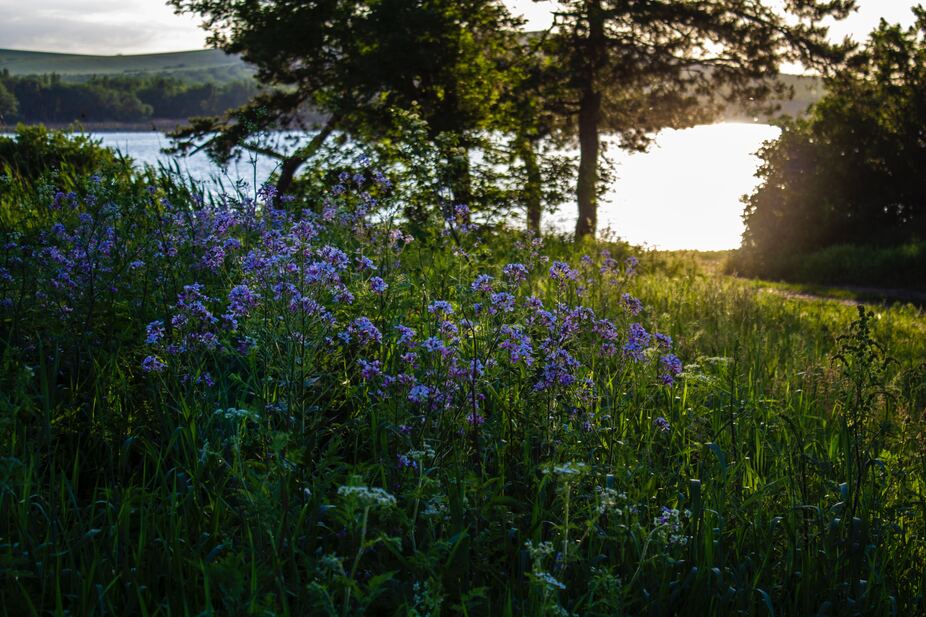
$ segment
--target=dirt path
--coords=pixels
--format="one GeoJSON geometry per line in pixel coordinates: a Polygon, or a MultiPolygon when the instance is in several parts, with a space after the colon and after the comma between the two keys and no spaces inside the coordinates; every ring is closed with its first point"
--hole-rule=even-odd
{"type": "Polygon", "coordinates": [[[836,295],[828,295],[824,292],[801,291],[771,287],[759,287],[761,291],[788,298],[811,301],[828,301],[850,306],[861,304],[869,304],[874,305],[898,303],[910,303],[920,306],[926,306],[926,292],[897,289],[847,286],[826,288],[827,291],[846,292],[854,296],[849,298],[836,295]]]}

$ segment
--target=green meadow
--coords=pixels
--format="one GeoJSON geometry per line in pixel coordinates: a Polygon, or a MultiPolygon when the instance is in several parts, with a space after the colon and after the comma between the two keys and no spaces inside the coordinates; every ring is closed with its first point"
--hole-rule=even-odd
{"type": "Polygon", "coordinates": [[[912,305],[854,307],[843,300],[794,298],[724,274],[715,262],[682,254],[640,253],[628,245],[539,239],[475,224],[465,209],[449,211],[439,229],[414,235],[390,211],[391,182],[371,166],[340,176],[322,203],[280,200],[269,187],[257,195],[204,199],[170,176],[119,172],[118,160],[101,176],[56,176],[66,192],[6,176],[2,193],[0,279],[0,615],[27,615],[914,615],[923,610],[926,452],[926,314],[912,305]],[[379,199],[379,217],[366,215],[372,198],[379,199]]]}

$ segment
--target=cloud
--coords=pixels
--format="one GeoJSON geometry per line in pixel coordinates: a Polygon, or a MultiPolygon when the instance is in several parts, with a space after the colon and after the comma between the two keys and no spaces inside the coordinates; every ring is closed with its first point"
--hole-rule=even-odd
{"type": "Polygon", "coordinates": [[[205,46],[205,33],[199,29],[196,18],[188,15],[178,16],[161,0],[35,0],[31,2],[20,0],[0,0],[0,12],[4,17],[0,22],[0,47],[31,50],[102,54],[129,53],[143,53],[199,49],[205,46]]]}

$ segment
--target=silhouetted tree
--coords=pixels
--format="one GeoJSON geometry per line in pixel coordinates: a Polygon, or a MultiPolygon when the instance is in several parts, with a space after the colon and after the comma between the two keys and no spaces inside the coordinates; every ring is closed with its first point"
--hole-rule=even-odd
{"type": "Polygon", "coordinates": [[[560,4],[555,31],[558,43],[554,50],[563,66],[568,66],[572,103],[566,110],[577,122],[579,161],[576,195],[578,208],[576,238],[596,233],[601,145],[600,136],[605,130],[619,133],[624,144],[644,145],[649,131],[691,122],[684,111],[703,113],[691,100],[696,96],[703,104],[725,100],[761,100],[769,95],[782,62],[799,61],[810,67],[839,58],[842,47],[829,44],[825,39],[826,29],[817,24],[825,16],[844,17],[854,5],[853,0],[787,0],[780,9],[763,0],[709,0],[687,1],[649,0],[564,0],[560,4]]]}
{"type": "Polygon", "coordinates": [[[326,137],[336,130],[374,139],[389,128],[392,108],[415,110],[426,123],[434,144],[442,151],[446,181],[456,202],[468,202],[471,196],[469,151],[482,141],[484,131],[492,125],[492,114],[501,92],[504,41],[502,35],[510,18],[499,0],[325,0],[314,2],[228,0],[170,0],[177,9],[202,15],[211,43],[231,53],[237,53],[257,67],[257,78],[269,91],[222,118],[199,119],[177,135],[183,148],[197,147],[196,140],[207,138],[206,149],[217,158],[227,158],[235,148],[250,148],[272,156],[272,152],[255,144],[253,136],[275,127],[296,125],[308,129],[304,113],[308,108],[321,112],[325,118],[315,139],[291,153],[280,155],[283,167],[278,184],[279,190],[287,189],[296,170],[322,146],[326,137]]]}
{"type": "Polygon", "coordinates": [[[789,259],[830,246],[842,244],[885,246],[926,238],[926,185],[923,181],[926,152],[926,10],[915,7],[916,25],[906,29],[883,22],[870,36],[865,47],[848,58],[846,68],[826,80],[826,95],[813,107],[808,117],[785,124],[780,139],[766,144],[759,154],[763,161],[758,173],[761,183],[747,199],[744,220],[746,228],[738,261],[739,270],[771,276],[783,275],[789,259]]]}

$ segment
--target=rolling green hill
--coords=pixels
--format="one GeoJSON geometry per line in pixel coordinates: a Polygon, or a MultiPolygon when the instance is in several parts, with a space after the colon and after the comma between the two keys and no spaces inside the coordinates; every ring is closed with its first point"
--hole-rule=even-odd
{"type": "Polygon", "coordinates": [[[69,81],[84,81],[95,75],[166,75],[187,81],[212,81],[225,82],[243,79],[253,75],[253,70],[238,57],[225,54],[220,50],[204,50],[151,54],[102,56],[0,49],[0,71],[6,70],[12,75],[30,75],[54,73],[69,81]]]}

